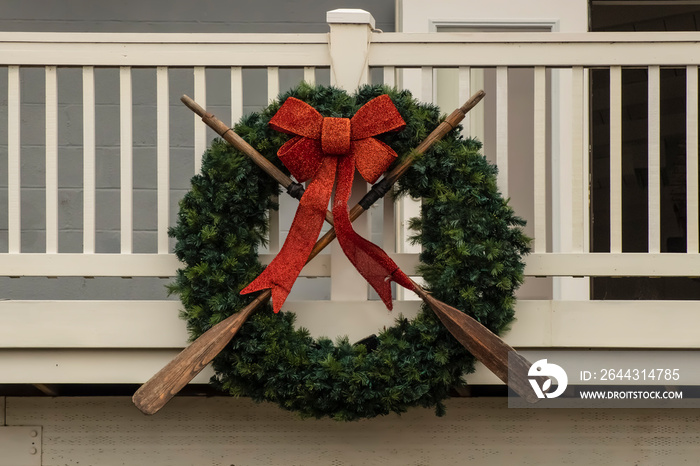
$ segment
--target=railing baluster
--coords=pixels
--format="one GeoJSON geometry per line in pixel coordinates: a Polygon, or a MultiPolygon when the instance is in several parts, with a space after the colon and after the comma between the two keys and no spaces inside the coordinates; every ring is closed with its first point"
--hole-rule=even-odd
{"type": "Polygon", "coordinates": [[[157,220],[157,246],[159,254],[167,254],[169,250],[168,238],[170,189],[170,169],[169,156],[170,150],[169,137],[169,83],[167,67],[157,67],[156,73],[157,87],[156,105],[157,109],[157,220]]]}
{"type": "Polygon", "coordinates": [[[272,102],[272,101],[278,97],[279,91],[279,67],[267,67],[267,89],[268,103],[272,102]]]}
{"type": "Polygon", "coordinates": [[[384,66],[383,69],[383,81],[385,85],[392,87],[396,87],[396,71],[394,66],[384,66]]]}
{"type": "Polygon", "coordinates": [[[304,76],[303,78],[305,82],[311,85],[315,85],[315,67],[304,67],[304,76]]]}
{"type": "Polygon", "coordinates": [[[120,173],[121,225],[121,254],[128,254],[132,253],[133,239],[133,147],[132,84],[131,68],[123,65],[120,69],[120,173]]]}
{"type": "MultiPolygon", "coordinates": [[[[269,215],[269,231],[268,235],[269,249],[271,253],[279,251],[280,245],[280,225],[279,210],[270,210],[269,215]]],[[[270,103],[279,96],[279,67],[267,67],[267,102],[270,103]]],[[[273,200],[278,203],[280,201],[276,196],[273,200]]]]}
{"type": "Polygon", "coordinates": [[[687,103],[686,128],[687,206],[687,252],[693,254],[699,253],[700,234],[699,225],[699,208],[700,210],[698,172],[699,168],[698,159],[698,67],[694,65],[686,67],[686,95],[687,103]]]}
{"type": "Polygon", "coordinates": [[[53,254],[58,252],[58,131],[57,120],[58,116],[57,77],[57,71],[56,66],[45,66],[45,150],[46,164],[45,177],[46,181],[45,188],[46,210],[46,254],[53,254]]]}
{"type": "Polygon", "coordinates": [[[243,96],[242,73],[242,67],[231,67],[231,125],[232,127],[243,117],[243,96]]]}
{"type": "Polygon", "coordinates": [[[94,68],[86,65],[83,69],[83,254],[91,254],[95,253],[95,216],[96,180],[95,175],[96,171],[95,158],[95,95],[94,68]]]}
{"type": "Polygon", "coordinates": [[[648,190],[649,194],[648,203],[648,253],[660,253],[660,247],[660,153],[660,66],[649,66],[648,71],[649,80],[648,85],[648,190]]]}
{"type": "Polygon", "coordinates": [[[421,101],[432,103],[433,101],[433,68],[429,66],[425,66],[421,68],[421,101]]]}
{"type": "MultiPolygon", "coordinates": [[[[281,242],[280,237],[280,218],[278,210],[271,209],[269,212],[268,245],[268,249],[270,253],[275,253],[279,251],[281,242]]],[[[279,205],[279,199],[276,195],[271,199],[279,205]]]]}
{"type": "MultiPolygon", "coordinates": [[[[396,204],[392,195],[388,194],[383,199],[382,226],[382,248],[390,253],[396,251],[397,228],[396,215],[396,204]]],[[[385,86],[396,87],[396,68],[393,66],[384,66],[382,79],[385,86]]]]}
{"type": "Polygon", "coordinates": [[[610,175],[610,253],[622,253],[622,77],[622,71],[620,66],[611,66],[610,71],[610,175]]]}
{"type": "Polygon", "coordinates": [[[577,66],[572,68],[572,190],[572,252],[583,252],[585,223],[584,214],[584,194],[586,187],[584,180],[587,180],[588,171],[584,164],[584,68],[577,66]]]}
{"type": "Polygon", "coordinates": [[[396,204],[394,196],[392,194],[388,194],[383,198],[382,237],[382,248],[388,252],[396,252],[396,241],[398,233],[396,218],[396,204]]]}
{"type": "MultiPolygon", "coordinates": [[[[280,245],[280,225],[279,210],[270,210],[269,215],[269,251],[272,253],[279,251],[280,245]]],[[[279,91],[279,67],[267,67],[267,99],[268,103],[271,102],[278,97],[279,91]]],[[[278,198],[274,197],[274,201],[279,202],[278,198]]]]}
{"type": "Polygon", "coordinates": [[[504,198],[508,198],[509,194],[508,183],[508,68],[504,66],[498,66],[496,73],[496,135],[497,139],[496,146],[496,163],[498,167],[498,173],[497,180],[498,186],[504,198]]]}
{"type": "MultiPolygon", "coordinates": [[[[207,145],[206,138],[206,125],[202,124],[201,119],[196,115],[194,115],[194,171],[196,175],[201,171],[202,157],[207,145]]],[[[206,108],[206,84],[205,67],[194,67],[194,98],[202,107],[206,108]]]]}
{"type": "Polygon", "coordinates": [[[546,189],[547,183],[546,174],[546,67],[535,67],[534,74],[534,154],[534,253],[546,253],[547,236],[546,199],[546,189]]]}
{"type": "MultiPolygon", "coordinates": [[[[471,67],[467,66],[460,66],[458,70],[458,100],[460,104],[466,102],[472,94],[471,85],[471,67]]],[[[462,123],[465,136],[471,136],[471,112],[466,114],[462,123]]]]}
{"type": "Polygon", "coordinates": [[[20,161],[20,71],[19,66],[8,66],[8,253],[21,253],[21,215],[20,200],[21,196],[20,161]]]}

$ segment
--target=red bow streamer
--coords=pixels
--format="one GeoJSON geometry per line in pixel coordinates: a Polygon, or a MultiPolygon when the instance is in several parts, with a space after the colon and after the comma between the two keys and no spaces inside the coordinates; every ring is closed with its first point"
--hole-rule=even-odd
{"type": "Polygon", "coordinates": [[[324,117],[307,103],[292,97],[288,98],[269,122],[273,129],[295,136],[278,149],[278,157],[299,182],[311,179],[300,202],[287,238],[279,253],[264,271],[240,293],[245,294],[271,287],[274,312],[279,312],[313,247],[321,229],[337,173],[337,185],[332,211],[338,240],[345,254],[360,273],[376,291],[388,309],[392,309],[390,280],[412,290],[412,282],[387,255],[382,249],[358,235],[352,228],[347,203],[350,197],[355,167],[366,181],[374,183],[398,155],[391,148],[373,137],[386,132],[402,130],[406,125],[388,95],[381,95],[362,106],[351,119],[324,117]]]}

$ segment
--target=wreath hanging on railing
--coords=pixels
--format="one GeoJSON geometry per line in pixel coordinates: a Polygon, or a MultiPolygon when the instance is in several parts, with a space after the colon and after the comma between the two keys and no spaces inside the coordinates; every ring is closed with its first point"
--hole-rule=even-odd
{"type": "MultiPolygon", "coordinates": [[[[212,384],[233,395],[274,402],[305,417],[329,417],[339,420],[353,420],[404,411],[413,406],[434,407],[440,416],[451,388],[463,383],[462,376],[473,371],[474,359],[450,334],[426,305],[412,321],[399,316],[395,326],[380,331],[373,343],[350,343],[346,337],[334,342],[327,338],[312,339],[306,330],[294,327],[294,314],[283,311],[276,315],[269,304],[249,318],[229,346],[214,359],[212,384]]],[[[411,223],[422,246],[420,272],[433,296],[468,313],[497,334],[513,320],[514,291],[522,282],[524,265],[521,258],[528,250],[528,241],[520,227],[524,224],[496,190],[496,169],[479,154],[480,144],[452,132],[422,156],[399,182],[398,192],[422,199],[422,216],[411,223]]],[[[264,243],[268,229],[267,211],[276,207],[271,199],[279,192],[279,185],[239,151],[218,138],[204,154],[201,173],[192,179],[192,188],[181,201],[177,224],[169,234],[178,240],[174,252],[185,265],[169,289],[180,296],[192,340],[251,302],[254,295],[239,293],[266,268],[258,261],[258,248],[264,243]]],[[[364,86],[354,96],[333,87],[302,85],[286,93],[262,111],[245,116],[233,129],[279,168],[286,171],[276,154],[290,136],[270,128],[269,122],[289,96],[309,104],[324,116],[351,118],[366,102],[387,93],[406,124],[405,129],[376,136],[399,155],[399,160],[410,153],[441,121],[437,107],[417,102],[408,91],[399,91],[380,86],[364,86]]]]}

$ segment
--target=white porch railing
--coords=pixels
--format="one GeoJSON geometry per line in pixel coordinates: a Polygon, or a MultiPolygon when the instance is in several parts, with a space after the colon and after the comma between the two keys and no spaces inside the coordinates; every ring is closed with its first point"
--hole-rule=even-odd
{"type": "MultiPolygon", "coordinates": [[[[495,153],[501,190],[514,197],[509,166],[522,152],[516,141],[508,141],[508,81],[511,68],[533,70],[533,113],[521,118],[534,121],[531,172],[516,175],[532,179],[532,212],[526,215],[535,238],[534,253],[527,258],[528,277],[661,276],[700,276],[698,173],[698,77],[700,33],[586,34],[525,33],[495,34],[412,34],[372,32],[369,14],[329,14],[331,34],[219,34],[215,35],[141,34],[50,34],[0,33],[0,66],[6,67],[7,95],[0,98],[7,138],[3,140],[0,194],[6,195],[7,214],[0,216],[0,277],[22,277],[5,281],[5,293],[12,295],[12,287],[29,277],[171,277],[179,265],[171,250],[166,228],[174,223],[175,202],[201,163],[201,156],[212,133],[176,101],[185,92],[225,120],[238,121],[251,83],[244,78],[248,70],[267,70],[267,100],[276,97],[285,78],[326,81],[351,90],[370,80],[371,70],[379,70],[385,84],[410,87],[421,100],[434,101],[434,69],[457,69],[461,101],[471,95],[471,70],[496,68],[495,117],[498,138],[495,153]],[[622,253],[621,70],[625,67],[646,68],[649,74],[648,139],[649,169],[649,253],[622,253]],[[662,67],[684,68],[687,78],[687,253],[661,253],[659,106],[659,72],[662,67]],[[611,253],[589,253],[589,205],[587,69],[610,68],[611,253]],[[100,131],[100,118],[113,109],[119,105],[111,143],[100,131]],[[141,110],[155,118],[153,139],[135,141],[134,133],[145,123],[141,110]],[[72,102],[62,101],[61,86],[79,75],[80,98],[72,102]],[[227,80],[223,105],[211,94],[213,76],[227,80]],[[100,184],[101,168],[117,159],[115,180],[100,184]],[[81,219],[66,220],[66,199],[80,203],[81,219]],[[78,235],[83,250],[66,252],[62,245],[78,235]],[[66,135],[75,126],[83,125],[78,142],[66,135]],[[43,192],[43,205],[24,202],[43,192]],[[26,160],[37,161],[36,151],[43,151],[43,161],[35,167],[26,160]],[[147,93],[135,75],[148,77],[147,93]],[[173,89],[175,74],[187,84],[173,89]],[[105,92],[115,97],[115,102],[104,101],[105,92]],[[136,226],[135,216],[147,219],[136,226]],[[32,244],[37,236],[45,246],[32,244]]],[[[177,301],[109,297],[98,301],[53,297],[47,288],[35,290],[37,298],[0,301],[0,383],[141,383],[149,378],[184,346],[187,337],[177,301]]],[[[695,348],[700,344],[695,328],[700,321],[696,302],[572,301],[550,290],[557,299],[519,300],[515,325],[505,339],[515,347],[604,347],[695,348]],[[677,321],[689,323],[679,330],[677,321]]],[[[358,278],[339,274],[346,269],[342,253],[319,256],[302,274],[308,277],[330,277],[330,298],[338,303],[331,312],[322,301],[295,301],[288,305],[314,334],[362,336],[394,320],[377,302],[367,300],[366,285],[358,278]],[[365,302],[358,317],[357,297],[365,302]]],[[[384,211],[387,244],[393,243],[393,204],[387,201],[384,211]]],[[[411,270],[417,263],[417,254],[394,253],[401,268],[411,270]]],[[[407,315],[416,311],[416,302],[397,302],[397,310],[407,315]]],[[[488,374],[477,374],[471,381],[492,382],[488,374]]],[[[280,232],[278,227],[271,244],[279,244],[280,232]]]]}

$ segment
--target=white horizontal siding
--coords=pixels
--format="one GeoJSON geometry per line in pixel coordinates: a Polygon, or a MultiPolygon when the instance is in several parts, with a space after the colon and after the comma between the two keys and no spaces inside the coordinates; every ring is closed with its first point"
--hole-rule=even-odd
{"type": "Polygon", "coordinates": [[[0,341],[4,349],[19,348],[85,348],[89,349],[102,348],[183,348],[188,338],[184,320],[179,319],[178,314],[183,305],[178,301],[93,301],[48,300],[44,301],[0,301],[0,341]]]}
{"type": "MultiPolygon", "coordinates": [[[[177,316],[182,306],[179,301],[14,301],[0,302],[0,338],[5,349],[20,348],[100,348],[158,348],[162,349],[183,348],[187,341],[186,323],[177,316]]],[[[691,322],[696,319],[697,303],[693,301],[567,301],[521,300],[516,303],[517,320],[503,338],[511,345],[518,348],[557,347],[599,347],[690,348],[700,346],[700,338],[692,325],[677,328],[677,321],[691,322]],[[671,341],[666,336],[671,333],[675,336],[671,341]]],[[[320,301],[287,301],[283,310],[297,313],[297,326],[308,328],[313,336],[334,337],[347,335],[352,343],[393,324],[398,316],[410,318],[416,315],[422,302],[418,301],[394,301],[394,311],[386,310],[380,300],[359,304],[355,301],[320,301]]]]}
{"type": "MultiPolygon", "coordinates": [[[[181,304],[176,301],[63,301],[16,301],[0,303],[0,339],[3,343],[0,353],[0,383],[144,383],[187,344],[186,323],[177,317],[181,304]]],[[[630,348],[669,349],[698,348],[700,344],[697,325],[689,324],[679,327],[676,322],[697,322],[697,303],[688,301],[544,301],[519,301],[516,306],[517,319],[503,339],[516,349],[557,348],[630,348]]],[[[409,318],[416,314],[421,303],[417,301],[396,301],[394,312],[388,312],[378,300],[359,305],[353,302],[303,301],[289,301],[284,309],[298,313],[297,325],[308,328],[313,336],[335,337],[347,335],[352,343],[393,324],[399,314],[409,318]]],[[[469,377],[470,383],[498,383],[497,379],[484,368],[469,377]]],[[[204,382],[209,378],[201,375],[194,382],[204,382]]]]}
{"type": "MultiPolygon", "coordinates": [[[[180,352],[176,349],[53,349],[49,350],[33,349],[0,349],[0,369],[2,373],[0,383],[31,384],[75,383],[96,384],[141,384],[148,380],[180,352]]],[[[207,383],[213,373],[208,367],[193,379],[193,383],[207,383]]]]}

